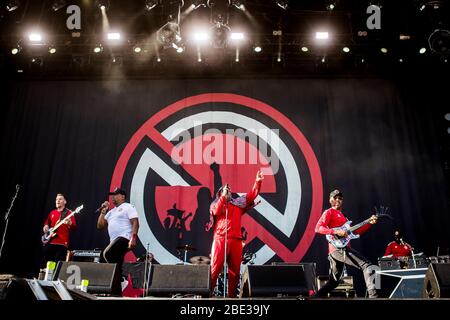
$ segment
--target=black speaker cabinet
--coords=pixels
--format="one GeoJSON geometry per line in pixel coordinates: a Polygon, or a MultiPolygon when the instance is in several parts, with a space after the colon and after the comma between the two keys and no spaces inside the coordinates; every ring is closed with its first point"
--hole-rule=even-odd
{"type": "Polygon", "coordinates": [[[25,279],[19,278],[12,275],[5,275],[1,274],[0,277],[0,300],[7,300],[28,301],[32,301],[36,300],[36,299],[33,293],[25,279]]]}
{"type": "Polygon", "coordinates": [[[169,296],[179,294],[187,295],[186,294],[198,295],[206,297],[210,296],[210,265],[153,265],[150,269],[150,277],[148,293],[153,296],[169,296]]]}
{"type": "Polygon", "coordinates": [[[240,292],[240,297],[266,297],[289,296],[298,296],[300,295],[307,296],[314,285],[314,276],[308,282],[307,276],[310,272],[310,267],[303,264],[277,264],[275,265],[247,265],[243,275],[240,292]]]}
{"type": "Polygon", "coordinates": [[[88,289],[88,293],[97,294],[104,294],[121,295],[121,286],[120,281],[121,281],[117,266],[116,264],[85,262],[67,262],[59,261],[53,277],[53,281],[58,279],[64,281],[68,285],[72,284],[76,286],[80,285],[81,280],[89,280],[88,289]],[[80,276],[75,275],[79,270],[80,276]]]}
{"type": "Polygon", "coordinates": [[[428,269],[425,277],[422,295],[423,298],[450,298],[450,263],[431,263],[428,269]]]}

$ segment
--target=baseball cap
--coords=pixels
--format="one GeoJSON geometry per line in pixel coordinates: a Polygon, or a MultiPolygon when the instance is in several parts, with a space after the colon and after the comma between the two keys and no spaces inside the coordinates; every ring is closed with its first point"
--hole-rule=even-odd
{"type": "Polygon", "coordinates": [[[341,191],[337,189],[333,190],[330,194],[330,198],[335,198],[333,197],[339,196],[343,197],[343,195],[341,191]]]}
{"type": "Polygon", "coordinates": [[[113,190],[115,191],[109,192],[109,195],[115,195],[120,194],[125,196],[126,198],[127,194],[126,191],[118,187],[113,190]]]}

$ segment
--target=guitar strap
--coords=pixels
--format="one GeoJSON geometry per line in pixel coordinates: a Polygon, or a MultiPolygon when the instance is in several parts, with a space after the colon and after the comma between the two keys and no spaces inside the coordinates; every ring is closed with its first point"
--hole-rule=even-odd
{"type": "Polygon", "coordinates": [[[59,220],[60,221],[61,221],[67,216],[68,210],[69,209],[65,208],[64,209],[61,213],[59,220]]]}

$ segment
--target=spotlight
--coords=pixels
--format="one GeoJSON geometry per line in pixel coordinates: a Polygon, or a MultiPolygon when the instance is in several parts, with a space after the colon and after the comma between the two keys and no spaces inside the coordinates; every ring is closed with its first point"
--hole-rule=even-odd
{"type": "Polygon", "coordinates": [[[56,12],[57,11],[64,7],[66,5],[66,1],[64,0],[55,0],[52,5],[52,10],[56,12]]]}
{"type": "Polygon", "coordinates": [[[321,63],[325,63],[326,61],[325,55],[323,58],[322,56],[321,63]]]}
{"type": "Polygon", "coordinates": [[[41,33],[37,32],[30,32],[28,36],[30,42],[34,44],[37,44],[41,42],[43,38],[41,33]]]}
{"type": "Polygon", "coordinates": [[[386,54],[388,51],[388,49],[384,47],[383,47],[379,50],[383,53],[386,54]]]}
{"type": "Polygon", "coordinates": [[[202,43],[209,39],[208,33],[204,32],[195,32],[193,35],[193,39],[198,43],[202,43]]]}
{"type": "Polygon", "coordinates": [[[156,7],[158,3],[158,1],[156,0],[146,0],[145,3],[145,8],[148,12],[149,11],[156,7]]]}
{"type": "Polygon", "coordinates": [[[181,40],[180,29],[179,25],[174,22],[170,21],[163,25],[157,32],[157,40],[167,49],[179,44],[181,40]]]}
{"type": "Polygon", "coordinates": [[[102,10],[106,10],[105,11],[109,9],[109,0],[96,0],[96,6],[102,10]]]}
{"type": "Polygon", "coordinates": [[[400,57],[398,61],[401,63],[403,63],[405,61],[401,58],[400,57]]]}
{"type": "Polygon", "coordinates": [[[329,33],[327,32],[316,32],[315,37],[318,40],[325,40],[329,39],[329,33]]]}
{"type": "Polygon", "coordinates": [[[121,36],[119,32],[108,32],[107,35],[107,39],[110,40],[120,40],[121,36]]]}
{"type": "Polygon", "coordinates": [[[18,45],[11,49],[11,54],[15,55],[17,54],[21,51],[22,47],[18,44],[18,45]]]}
{"type": "Polygon", "coordinates": [[[43,58],[40,56],[35,56],[31,58],[31,61],[32,65],[37,66],[42,66],[43,64],[43,58]]]}
{"type": "Polygon", "coordinates": [[[254,49],[254,51],[258,53],[262,51],[262,48],[259,46],[255,46],[254,49]]]}
{"type": "Polygon", "coordinates": [[[245,10],[244,1],[240,0],[232,0],[231,3],[231,5],[235,7],[240,10],[244,11],[245,10]]]}
{"type": "Polygon", "coordinates": [[[347,53],[350,52],[350,48],[348,47],[343,47],[342,51],[343,49],[343,52],[347,53]]]}
{"type": "Polygon", "coordinates": [[[277,0],[276,3],[277,6],[285,10],[286,10],[288,6],[288,2],[290,1],[287,0],[277,0]]]}
{"type": "Polygon", "coordinates": [[[303,52],[308,52],[309,51],[308,47],[304,46],[301,48],[302,53],[303,52]]]}
{"type": "Polygon", "coordinates": [[[193,0],[191,6],[193,10],[195,10],[202,6],[205,7],[206,7],[208,2],[204,0],[193,0]]]}
{"type": "Polygon", "coordinates": [[[177,53],[183,53],[184,51],[184,47],[180,46],[176,46],[174,43],[174,48],[176,49],[177,53]]]}
{"type": "Polygon", "coordinates": [[[423,48],[420,48],[419,53],[422,54],[426,53],[427,49],[425,47],[421,47],[423,48]]]}
{"type": "Polygon", "coordinates": [[[99,53],[103,51],[103,47],[101,45],[97,45],[99,46],[94,47],[93,52],[95,53],[99,53]]]}
{"type": "Polygon", "coordinates": [[[329,11],[333,11],[336,7],[336,3],[337,5],[336,1],[332,2],[327,4],[326,9],[329,11]]]}
{"type": "Polygon", "coordinates": [[[197,61],[199,62],[202,62],[202,59],[200,58],[199,57],[197,61]]]}
{"type": "Polygon", "coordinates": [[[52,54],[56,53],[56,48],[52,46],[53,47],[49,47],[49,53],[52,54]]]}
{"type": "Polygon", "coordinates": [[[140,53],[142,51],[141,47],[137,46],[136,45],[133,49],[134,52],[136,53],[140,53]]]}
{"type": "Polygon", "coordinates": [[[435,53],[445,56],[449,54],[450,54],[450,31],[441,29],[443,30],[436,29],[429,37],[428,41],[430,49],[435,53]]]}
{"type": "Polygon", "coordinates": [[[7,11],[11,12],[12,11],[17,10],[20,5],[20,1],[18,0],[11,0],[13,1],[9,1],[6,6],[7,11]]]}
{"type": "Polygon", "coordinates": [[[239,41],[244,39],[244,34],[242,33],[231,33],[230,38],[231,40],[235,40],[239,41]]]}
{"type": "Polygon", "coordinates": [[[161,62],[161,58],[158,57],[157,60],[157,62],[161,62]]]}

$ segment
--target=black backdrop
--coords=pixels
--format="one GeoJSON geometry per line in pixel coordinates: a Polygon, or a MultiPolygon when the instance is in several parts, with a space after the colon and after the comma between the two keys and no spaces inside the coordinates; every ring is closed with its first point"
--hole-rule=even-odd
{"type": "MultiPolygon", "coordinates": [[[[54,206],[55,193],[60,192],[67,194],[69,208],[85,203],[85,213],[78,218],[79,229],[72,237],[71,249],[103,248],[107,243],[107,234],[96,230],[96,215],[92,213],[106,197],[116,162],[131,137],[144,122],[161,109],[174,102],[193,95],[211,92],[221,92],[239,94],[262,101],[276,108],[294,122],[308,140],[318,160],[322,175],[323,207],[328,205],[326,196],[331,189],[339,186],[345,194],[344,212],[356,222],[366,217],[375,204],[388,206],[395,222],[383,221],[361,239],[354,242],[353,246],[375,262],[391,239],[394,227],[402,227],[408,241],[418,250],[433,256],[438,246],[449,247],[449,191],[444,168],[443,148],[448,144],[444,114],[449,111],[445,96],[445,85],[438,82],[414,79],[388,80],[379,78],[355,79],[282,79],[242,80],[230,79],[71,81],[12,81],[2,88],[3,125],[1,129],[2,191],[3,199],[0,211],[5,213],[18,183],[22,187],[12,212],[0,271],[26,276],[36,275],[40,256],[40,238],[43,219],[54,206]]],[[[302,261],[317,261],[320,273],[327,273],[326,244],[323,237],[316,237],[302,261]]],[[[137,254],[144,252],[142,246],[136,250],[137,254]]],[[[1,229],[5,226],[2,218],[1,229]]]]}

